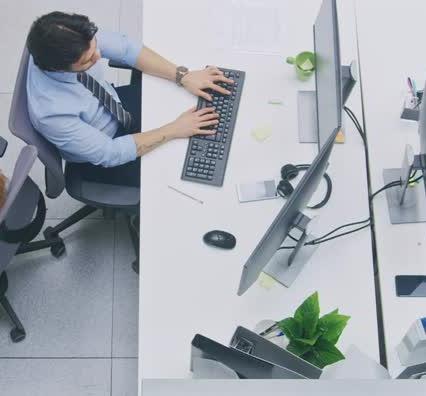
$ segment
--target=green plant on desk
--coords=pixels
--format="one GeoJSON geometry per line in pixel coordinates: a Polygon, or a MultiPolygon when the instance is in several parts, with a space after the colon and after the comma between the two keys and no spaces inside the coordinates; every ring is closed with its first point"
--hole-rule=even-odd
{"type": "Polygon", "coordinates": [[[339,314],[337,309],[321,317],[319,316],[320,312],[318,294],[316,291],[302,303],[296,311],[293,317],[288,318],[278,322],[278,326],[288,339],[289,343],[287,347],[289,351],[320,368],[330,365],[344,359],[344,356],[335,345],[339,339],[350,318],[351,317],[339,314]]]}

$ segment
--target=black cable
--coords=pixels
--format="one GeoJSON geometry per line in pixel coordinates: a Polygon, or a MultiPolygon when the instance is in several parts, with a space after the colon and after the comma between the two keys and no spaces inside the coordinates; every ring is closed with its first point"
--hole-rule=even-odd
{"type": "Polygon", "coordinates": [[[371,218],[369,218],[362,221],[354,222],[343,225],[333,230],[322,236],[315,239],[316,241],[321,240],[328,237],[338,231],[344,228],[346,228],[352,226],[363,224],[371,221],[371,218]]]}
{"type": "Polygon", "coordinates": [[[309,242],[308,241],[307,245],[316,245],[324,243],[341,237],[360,231],[368,227],[370,227],[371,223],[369,221],[369,223],[363,226],[356,229],[339,234],[329,238],[318,241],[317,239],[309,242]]]}
{"type": "Polygon", "coordinates": [[[390,183],[389,183],[380,189],[378,190],[370,196],[370,201],[371,201],[379,194],[386,190],[395,187],[403,185],[401,181],[395,181],[390,183]]]}
{"type": "Polygon", "coordinates": [[[366,137],[362,127],[359,122],[357,118],[350,108],[344,106],[344,109],[346,113],[351,120],[354,124],[363,141],[364,145],[366,145],[366,137]]]}

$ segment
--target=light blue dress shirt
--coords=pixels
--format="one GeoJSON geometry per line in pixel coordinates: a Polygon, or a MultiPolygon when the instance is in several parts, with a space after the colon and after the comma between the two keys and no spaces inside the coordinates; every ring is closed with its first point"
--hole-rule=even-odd
{"type": "MultiPolygon", "coordinates": [[[[43,71],[35,65],[32,57],[30,57],[28,69],[27,85],[28,107],[30,119],[35,129],[58,148],[63,158],[71,162],[88,162],[105,167],[114,167],[135,160],[137,156],[135,142],[131,135],[114,138],[119,126],[118,122],[82,84],[77,81],[77,74],[70,72],[57,72],[43,71]]],[[[97,45],[102,57],[134,67],[143,45],[131,42],[125,34],[100,31],[96,35],[97,45]]],[[[86,72],[95,78],[115,99],[120,100],[114,88],[104,79],[103,66],[99,61],[86,72]]]]}

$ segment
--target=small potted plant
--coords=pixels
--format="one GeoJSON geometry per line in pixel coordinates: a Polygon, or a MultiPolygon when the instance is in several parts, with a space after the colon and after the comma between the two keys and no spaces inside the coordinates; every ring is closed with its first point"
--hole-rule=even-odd
{"type": "Polygon", "coordinates": [[[330,365],[344,359],[344,355],[339,350],[336,345],[350,317],[339,313],[337,309],[320,317],[319,299],[317,291],[300,305],[295,312],[294,317],[290,317],[277,322],[275,329],[279,328],[289,341],[286,349],[305,360],[322,369],[326,366],[330,365]]]}

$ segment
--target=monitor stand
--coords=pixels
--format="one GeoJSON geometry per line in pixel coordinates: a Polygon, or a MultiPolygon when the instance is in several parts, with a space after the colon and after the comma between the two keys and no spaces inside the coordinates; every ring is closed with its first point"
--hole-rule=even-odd
{"type": "Polygon", "coordinates": [[[299,239],[297,243],[287,236],[284,240],[286,246],[296,245],[293,249],[282,249],[277,251],[265,268],[264,272],[286,287],[290,287],[318,247],[318,245],[305,245],[306,241],[314,239],[314,237],[308,232],[308,226],[311,220],[310,218],[299,212],[299,213],[296,217],[289,234],[291,233],[292,237],[299,239]]]}
{"type": "MultiPolygon", "coordinates": [[[[318,131],[317,116],[316,95],[316,91],[298,91],[298,115],[299,137],[299,143],[318,143],[318,131]]],[[[357,81],[357,72],[356,61],[352,61],[350,66],[342,66],[342,98],[343,104],[345,104],[357,81]]]]}
{"type": "Polygon", "coordinates": [[[386,194],[391,224],[402,224],[426,222],[426,196],[424,180],[422,180],[415,185],[410,185],[409,180],[413,171],[420,170],[423,172],[426,163],[425,156],[415,156],[412,147],[407,145],[405,151],[403,163],[401,168],[393,169],[386,169],[382,172],[385,185],[395,181],[401,180],[403,186],[399,186],[385,190],[386,194]]]}

